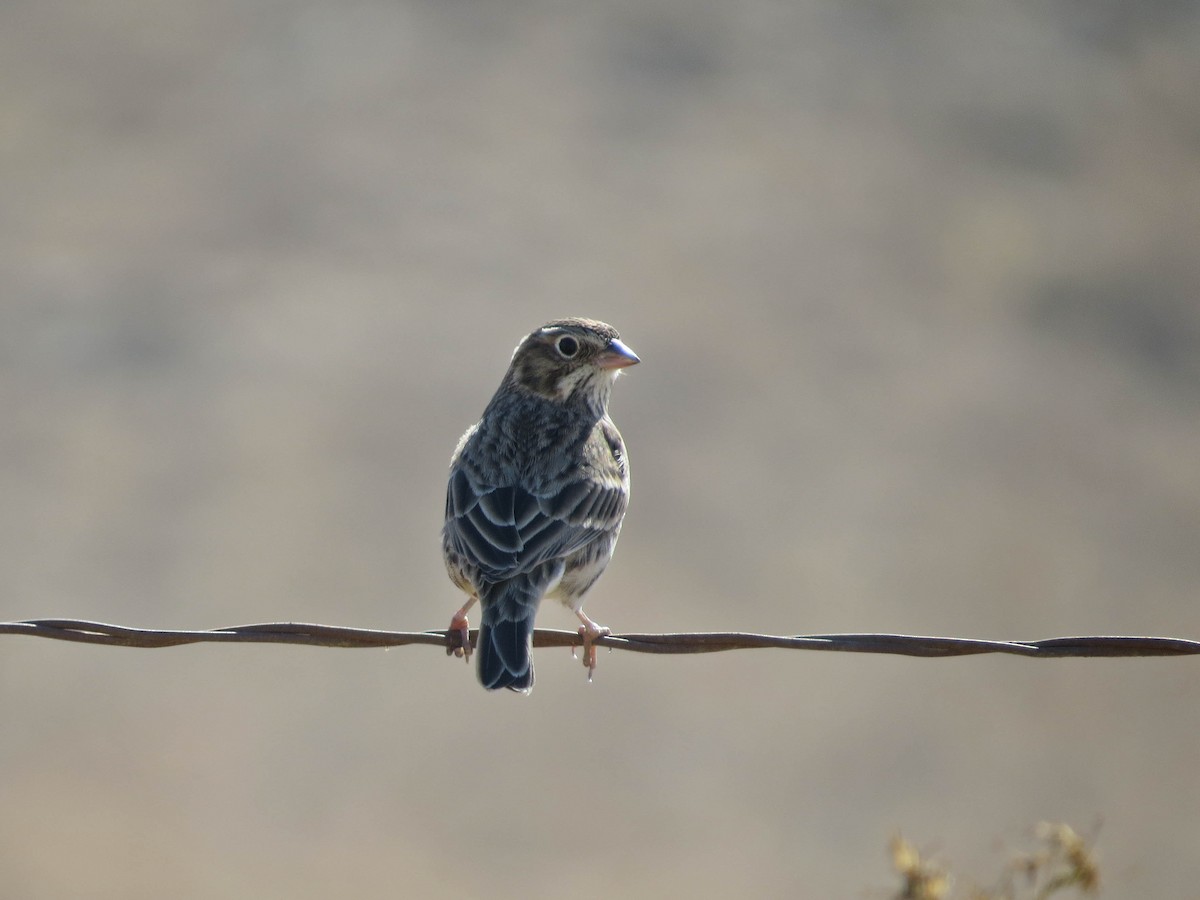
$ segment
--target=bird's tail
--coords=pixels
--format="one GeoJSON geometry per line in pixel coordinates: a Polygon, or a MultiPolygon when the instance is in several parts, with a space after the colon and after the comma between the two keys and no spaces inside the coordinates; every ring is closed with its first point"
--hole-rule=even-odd
{"type": "Polygon", "coordinates": [[[530,691],[534,682],[534,669],[532,655],[532,637],[536,615],[542,592],[524,576],[495,585],[493,589],[481,591],[482,619],[477,641],[478,677],[485,688],[492,690],[503,688],[525,693],[530,691]]]}

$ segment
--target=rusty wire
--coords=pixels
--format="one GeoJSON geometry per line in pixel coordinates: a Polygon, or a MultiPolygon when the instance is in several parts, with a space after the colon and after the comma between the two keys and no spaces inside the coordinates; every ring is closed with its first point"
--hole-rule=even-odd
{"type": "MultiPolygon", "coordinates": [[[[912,635],[866,633],[783,636],[736,632],[632,634],[611,634],[595,641],[598,646],[644,653],[681,654],[767,648],[891,654],[919,657],[947,657],[996,653],[1041,658],[1088,657],[1152,657],[1200,655],[1200,641],[1180,638],[1137,636],[1080,636],[1028,641],[999,641],[912,635]]],[[[300,623],[273,623],[244,625],[205,630],[163,630],[136,628],[76,619],[38,619],[0,623],[0,633],[112,646],[159,648],[201,643],[267,643],[346,648],[384,648],[420,644],[452,649],[460,645],[457,633],[445,631],[402,632],[300,623]]],[[[577,632],[537,629],[533,639],[535,647],[578,647],[582,642],[577,632]]],[[[478,632],[471,631],[471,638],[474,643],[478,632]]]]}

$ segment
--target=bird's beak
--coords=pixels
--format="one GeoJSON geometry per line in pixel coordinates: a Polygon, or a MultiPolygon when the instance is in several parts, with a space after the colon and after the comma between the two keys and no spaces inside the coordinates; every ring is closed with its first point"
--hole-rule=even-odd
{"type": "Polygon", "coordinates": [[[637,364],[641,359],[628,347],[619,340],[615,338],[609,342],[607,347],[596,359],[596,365],[603,369],[620,369],[637,364]]]}

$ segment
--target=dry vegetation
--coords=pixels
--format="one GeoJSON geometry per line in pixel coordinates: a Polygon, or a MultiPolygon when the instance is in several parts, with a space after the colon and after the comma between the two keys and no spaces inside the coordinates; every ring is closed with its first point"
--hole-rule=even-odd
{"type": "Polygon", "coordinates": [[[983,887],[960,875],[956,877],[947,869],[923,856],[916,847],[900,836],[894,837],[890,848],[894,870],[902,877],[902,887],[894,896],[895,900],[952,900],[955,881],[964,882],[966,886],[956,895],[969,900],[1046,900],[1052,896],[1089,895],[1098,893],[1100,885],[1099,870],[1094,852],[1085,840],[1066,824],[1042,822],[1034,829],[1038,845],[1033,851],[1016,854],[1005,866],[991,887],[983,887]]]}

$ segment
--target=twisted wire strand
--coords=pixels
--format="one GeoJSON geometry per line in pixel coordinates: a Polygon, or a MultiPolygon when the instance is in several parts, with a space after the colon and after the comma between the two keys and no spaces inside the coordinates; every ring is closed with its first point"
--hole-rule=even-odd
{"type": "MultiPolygon", "coordinates": [[[[631,633],[607,635],[594,641],[599,646],[644,653],[683,654],[766,648],[888,654],[921,657],[953,657],[995,653],[1040,658],[1093,657],[1155,657],[1200,655],[1200,641],[1180,638],[1140,636],[1076,636],[1027,641],[1000,641],[914,635],[861,633],[782,636],[740,632],[701,632],[693,633],[631,633]]],[[[142,648],[160,648],[202,643],[267,643],[346,648],[383,648],[424,644],[450,649],[460,646],[458,633],[439,630],[406,632],[289,622],[241,625],[205,630],[156,630],[74,619],[35,619],[0,623],[0,633],[102,645],[142,648]]],[[[580,634],[569,631],[536,629],[533,640],[535,647],[564,647],[581,646],[580,634]]],[[[476,639],[477,631],[471,630],[471,641],[476,639]]]]}

